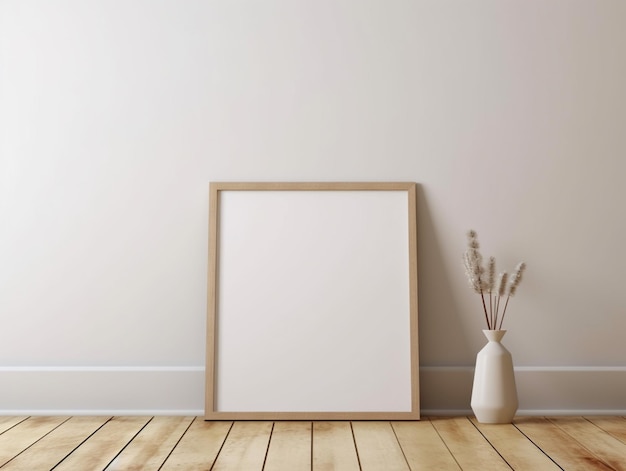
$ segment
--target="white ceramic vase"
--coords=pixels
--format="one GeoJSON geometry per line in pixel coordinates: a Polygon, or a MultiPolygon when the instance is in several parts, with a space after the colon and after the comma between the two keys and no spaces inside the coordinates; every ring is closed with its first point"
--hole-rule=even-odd
{"type": "Polygon", "coordinates": [[[512,357],[509,351],[502,345],[501,340],[507,330],[482,330],[489,341],[477,355],[471,399],[471,407],[479,423],[494,424],[511,423],[518,407],[518,402],[512,357]]]}

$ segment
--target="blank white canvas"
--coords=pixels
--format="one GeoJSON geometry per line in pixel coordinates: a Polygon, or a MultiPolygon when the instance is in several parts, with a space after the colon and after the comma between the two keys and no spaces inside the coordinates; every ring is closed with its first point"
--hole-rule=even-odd
{"type": "Polygon", "coordinates": [[[411,412],[411,398],[408,199],[405,191],[222,191],[219,206],[219,246],[216,378],[216,412],[411,412]]]}

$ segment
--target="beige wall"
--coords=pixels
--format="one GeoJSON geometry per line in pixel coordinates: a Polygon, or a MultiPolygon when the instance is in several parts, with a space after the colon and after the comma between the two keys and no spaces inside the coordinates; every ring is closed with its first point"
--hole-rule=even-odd
{"type": "MultiPolygon", "coordinates": [[[[0,408],[18,410],[67,408],[142,409],[141,404],[86,402],[81,406],[30,401],[19,390],[43,382],[43,374],[113,373],[112,385],[130,371],[190,373],[196,386],[204,361],[208,200],[209,180],[343,181],[415,181],[419,183],[420,354],[427,378],[422,404],[432,409],[463,409],[470,398],[447,392],[467,382],[467,371],[484,342],[480,302],[466,285],[460,258],[467,228],[477,229],[486,255],[495,254],[502,267],[511,269],[521,258],[529,264],[526,276],[507,316],[505,341],[521,371],[523,409],[560,409],[546,399],[528,399],[536,379],[551,371],[576,377],[550,387],[565,399],[594,380],[599,390],[626,391],[626,311],[624,299],[626,167],[626,3],[619,1],[463,1],[337,0],[309,1],[79,1],[0,1],[0,315],[3,335],[0,344],[0,374],[20,385],[0,408]]],[[[626,410],[626,393],[606,401],[591,391],[588,399],[566,401],[562,408],[626,410]]],[[[144,408],[156,410],[201,410],[201,394],[183,400],[176,395],[144,408]]]]}

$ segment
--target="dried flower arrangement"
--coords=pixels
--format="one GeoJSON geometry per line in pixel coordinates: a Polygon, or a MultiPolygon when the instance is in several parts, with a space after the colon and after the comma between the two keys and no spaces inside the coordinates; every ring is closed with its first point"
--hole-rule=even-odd
{"type": "Polygon", "coordinates": [[[468,242],[468,248],[464,255],[464,264],[469,283],[476,293],[480,294],[488,330],[501,330],[510,297],[514,296],[526,266],[525,262],[520,262],[511,276],[504,272],[498,274],[497,281],[495,276],[496,270],[496,262],[494,256],[488,259],[486,272],[483,266],[483,259],[479,249],[476,231],[472,230],[467,232],[468,242]],[[488,306],[485,298],[488,294],[488,306]],[[505,302],[501,307],[501,299],[505,302]]]}

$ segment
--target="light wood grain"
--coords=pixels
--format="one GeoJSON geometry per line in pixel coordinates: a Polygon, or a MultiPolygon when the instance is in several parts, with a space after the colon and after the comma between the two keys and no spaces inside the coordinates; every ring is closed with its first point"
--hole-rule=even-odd
{"type": "Polygon", "coordinates": [[[0,418],[0,434],[29,418],[26,416],[5,416],[0,418]]]}
{"type": "Polygon", "coordinates": [[[536,446],[525,437],[516,427],[511,424],[480,424],[476,419],[472,419],[473,423],[482,434],[504,459],[514,470],[527,470],[558,471],[560,468],[551,460],[536,446]]]}
{"type": "Polygon", "coordinates": [[[261,470],[265,461],[273,423],[269,422],[236,422],[233,426],[223,447],[212,469],[216,471],[249,470],[261,470]]]}
{"type": "Polygon", "coordinates": [[[85,442],[55,468],[55,471],[62,471],[89,470],[104,469],[147,423],[151,419],[148,417],[114,417],[105,424],[85,442]]]}
{"type": "Polygon", "coordinates": [[[211,182],[209,189],[208,261],[207,310],[205,372],[205,419],[210,420],[210,416],[216,409],[216,387],[217,331],[217,327],[219,283],[219,245],[220,223],[219,216],[220,194],[220,185],[211,182]]]}
{"type": "Polygon", "coordinates": [[[412,405],[413,417],[405,417],[405,419],[410,419],[417,420],[420,418],[419,371],[419,339],[418,316],[418,258],[417,249],[418,245],[417,236],[417,188],[415,184],[409,184],[408,189],[409,233],[409,292],[410,314],[411,375],[412,400],[412,405]]]}
{"type": "Polygon", "coordinates": [[[291,420],[300,421],[348,421],[352,420],[359,421],[380,421],[403,420],[420,420],[419,412],[314,412],[244,412],[208,411],[205,415],[205,420],[226,421],[287,421],[291,420]]]}
{"type": "Polygon", "coordinates": [[[421,421],[334,422],[207,422],[200,418],[170,417],[71,417],[0,418],[0,424],[10,427],[0,434],[0,453],[7,457],[1,471],[62,470],[140,470],[160,469],[164,471],[232,470],[299,471],[442,470],[488,470],[509,469],[546,471],[560,469],[569,471],[626,470],[626,445],[618,438],[623,436],[625,419],[618,417],[591,417],[517,418],[513,424],[495,425],[480,424],[474,418],[460,417],[433,418],[421,421]]]}
{"type": "Polygon", "coordinates": [[[519,430],[542,450],[563,469],[570,471],[607,471],[613,469],[587,450],[584,445],[577,441],[556,425],[544,418],[524,418],[515,419],[514,423],[519,430]]]}
{"type": "Polygon", "coordinates": [[[313,470],[318,471],[359,471],[360,468],[350,422],[340,421],[334,422],[313,422],[313,445],[312,450],[313,470]]]}
{"type": "Polygon", "coordinates": [[[465,471],[484,471],[511,470],[507,464],[492,446],[484,438],[474,426],[469,419],[464,417],[459,418],[431,419],[432,423],[460,466],[465,471]]]}
{"type": "Polygon", "coordinates": [[[39,470],[51,469],[71,453],[111,418],[109,417],[72,417],[61,425],[53,430],[2,467],[2,471],[39,470]]]}
{"type": "Polygon", "coordinates": [[[20,422],[0,435],[0,467],[46,435],[65,421],[70,417],[32,417],[28,419],[20,422]]]}
{"type": "Polygon", "coordinates": [[[433,470],[444,471],[456,471],[461,470],[448,449],[429,420],[419,422],[393,422],[392,426],[409,465],[412,471],[429,471],[433,470]]]}
{"type": "Polygon", "coordinates": [[[193,417],[154,417],[139,433],[121,453],[107,466],[106,471],[141,471],[158,470],[165,461],[193,420],[193,417]]]}
{"type": "Polygon", "coordinates": [[[555,424],[569,435],[582,444],[592,453],[617,471],[626,471],[626,445],[617,439],[587,420],[581,417],[559,417],[557,418],[550,418],[550,421],[555,424]]]}
{"type": "Polygon", "coordinates": [[[409,471],[409,467],[393,430],[389,422],[354,422],[352,425],[358,455],[362,471],[376,471],[384,469],[386,471],[409,471]]]}
{"type": "Polygon", "coordinates": [[[200,418],[196,418],[181,439],[165,462],[161,470],[164,471],[192,471],[209,470],[217,457],[232,426],[232,422],[205,422],[200,418]]]}
{"type": "Polygon", "coordinates": [[[404,190],[408,191],[415,187],[415,183],[411,182],[211,182],[210,185],[218,191],[326,191],[400,191],[404,190]]]}
{"type": "Polygon", "coordinates": [[[302,471],[311,471],[312,426],[311,422],[275,422],[271,437],[265,465],[263,471],[279,471],[283,470],[302,471]]]}
{"type": "Polygon", "coordinates": [[[593,416],[589,417],[584,417],[590,421],[594,424],[607,432],[622,442],[626,444],[626,421],[623,417],[601,416],[593,416]]]}

